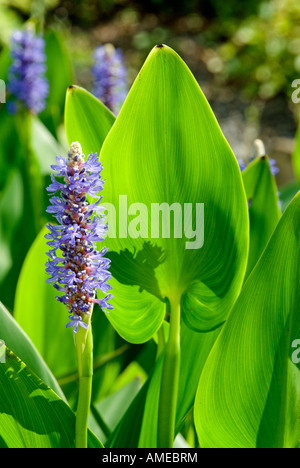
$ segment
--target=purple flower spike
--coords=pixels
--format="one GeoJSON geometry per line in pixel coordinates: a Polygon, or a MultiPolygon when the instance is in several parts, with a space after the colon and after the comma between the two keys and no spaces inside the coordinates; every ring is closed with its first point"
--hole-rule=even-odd
{"type": "Polygon", "coordinates": [[[91,313],[93,304],[98,303],[102,308],[113,309],[108,302],[113,296],[107,293],[112,287],[106,282],[112,277],[109,272],[110,260],[104,257],[107,252],[106,247],[97,252],[95,243],[103,240],[107,229],[102,212],[103,208],[99,204],[102,198],[97,195],[103,188],[103,181],[101,177],[102,166],[98,159],[96,154],[90,154],[85,162],[80,143],[76,142],[71,145],[67,160],[57,157],[57,164],[51,167],[58,171],[58,176],[64,177],[64,183],[58,183],[52,175],[52,182],[47,190],[53,193],[60,191],[61,198],[57,195],[50,198],[51,205],[47,208],[47,213],[53,213],[59,225],[48,224],[49,233],[44,236],[52,248],[47,254],[46,272],[51,276],[45,281],[52,283],[57,290],[65,293],[56,299],[68,307],[70,321],[66,327],[73,327],[75,334],[80,326],[86,328],[83,317],[91,313]],[[87,194],[97,198],[96,202],[89,204],[86,199],[87,194]],[[97,290],[101,290],[105,295],[103,299],[95,299],[97,290]],[[56,250],[61,250],[61,257],[56,254],[56,250]]]}
{"type": "Polygon", "coordinates": [[[124,63],[123,52],[119,49],[115,49],[113,45],[108,44],[95,48],[94,57],[94,65],[92,68],[92,73],[94,77],[94,86],[93,91],[94,95],[106,105],[113,113],[118,114],[127,94],[127,72],[124,63]]]}
{"type": "Polygon", "coordinates": [[[8,76],[8,89],[16,100],[10,103],[9,108],[12,113],[16,112],[18,108],[16,101],[19,101],[34,114],[38,114],[46,107],[46,100],[49,90],[49,84],[45,77],[46,65],[45,66],[46,58],[44,50],[44,39],[30,31],[15,31],[12,36],[11,41],[11,53],[12,63],[9,69],[8,76]]]}

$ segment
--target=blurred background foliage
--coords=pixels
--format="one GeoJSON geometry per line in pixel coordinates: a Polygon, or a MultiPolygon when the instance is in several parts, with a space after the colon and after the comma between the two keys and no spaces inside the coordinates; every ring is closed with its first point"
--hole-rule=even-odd
{"type": "Polygon", "coordinates": [[[158,43],[165,43],[174,48],[184,59],[192,70],[209,100],[225,134],[237,156],[247,160],[252,149],[252,143],[257,136],[264,141],[268,153],[277,159],[281,171],[278,176],[279,186],[294,179],[290,156],[299,115],[298,108],[291,101],[291,84],[300,74],[300,3],[292,0],[251,0],[247,2],[214,0],[187,0],[175,3],[170,0],[88,0],[0,0],[0,40],[3,46],[8,43],[12,30],[19,27],[30,18],[35,17],[40,28],[55,30],[63,36],[65,45],[72,60],[72,66],[75,74],[74,82],[91,90],[91,76],[92,54],[96,45],[110,43],[123,50],[128,71],[128,83],[132,83],[151,48],[158,43]]]}

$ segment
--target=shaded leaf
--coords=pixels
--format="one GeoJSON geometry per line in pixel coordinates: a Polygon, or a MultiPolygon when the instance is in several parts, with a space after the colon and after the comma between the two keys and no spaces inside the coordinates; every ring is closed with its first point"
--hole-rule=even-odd
{"type": "MultiPolygon", "coordinates": [[[[0,448],[73,448],[75,444],[75,416],[67,404],[63,401],[20,360],[7,348],[6,353],[6,362],[0,364],[0,448]]],[[[89,433],[89,447],[103,447],[93,434],[89,433]]]]}
{"type": "Polygon", "coordinates": [[[250,245],[248,262],[246,279],[255,265],[267,244],[281,216],[279,204],[278,191],[275,179],[271,172],[267,156],[264,156],[253,161],[242,173],[243,180],[248,201],[250,205],[249,209],[250,227],[250,245]]]}
{"type": "Polygon", "coordinates": [[[0,312],[1,338],[12,351],[38,376],[64,400],[64,396],[52,373],[29,338],[12,316],[0,302],[0,312]]]}
{"type": "MultiPolygon", "coordinates": [[[[103,420],[105,427],[106,425],[109,431],[113,431],[119,422],[125,412],[138,392],[141,386],[140,380],[136,378],[100,402],[96,403],[93,407],[93,416],[100,426],[100,428],[103,427],[103,420]],[[100,424],[98,423],[100,418],[100,424]]],[[[101,434],[101,440],[104,441],[104,434],[99,431],[98,428],[99,434],[99,438],[101,434]]],[[[94,422],[94,426],[89,426],[94,429],[95,434],[97,434],[97,430],[94,422]]]]}

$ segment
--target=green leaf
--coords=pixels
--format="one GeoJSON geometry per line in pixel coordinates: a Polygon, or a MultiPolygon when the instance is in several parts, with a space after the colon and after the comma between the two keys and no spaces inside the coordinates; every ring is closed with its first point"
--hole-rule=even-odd
{"type": "MultiPolygon", "coordinates": [[[[1,122],[0,127],[4,132],[1,148],[0,161],[1,171],[7,184],[13,176],[12,184],[8,189],[5,202],[1,210],[9,220],[4,225],[8,235],[10,244],[11,267],[6,273],[1,286],[1,300],[12,310],[17,280],[26,253],[43,224],[43,207],[41,192],[43,185],[43,180],[36,157],[32,151],[29,143],[30,137],[31,120],[29,112],[24,112],[2,119],[4,113],[0,113],[1,122]],[[15,226],[12,230],[8,226],[15,226]],[[18,200],[21,204],[17,207],[18,200]]],[[[8,261],[5,266],[9,267],[8,261]]],[[[5,239],[5,233],[2,238],[5,239]]]]}
{"type": "Polygon", "coordinates": [[[56,118],[56,124],[59,124],[63,115],[66,89],[72,84],[73,78],[72,64],[70,55],[65,45],[63,36],[59,32],[52,30],[48,30],[45,36],[45,51],[47,60],[46,63],[47,67],[46,74],[49,84],[49,94],[47,100],[47,108],[42,115],[44,116],[47,112],[51,111],[56,118]]]}
{"type": "Polygon", "coordinates": [[[0,302],[0,318],[1,338],[10,349],[37,375],[63,399],[65,398],[58,384],[50,370],[29,338],[12,316],[0,302]]]}
{"type": "Polygon", "coordinates": [[[253,161],[242,173],[247,198],[250,203],[249,213],[250,223],[250,246],[246,278],[248,276],[257,262],[268,242],[281,216],[279,204],[278,191],[275,179],[271,172],[267,156],[264,156],[253,161]]]}
{"type": "MultiPolygon", "coordinates": [[[[14,118],[7,112],[5,107],[0,110],[0,138],[1,142],[0,149],[0,193],[6,184],[9,173],[17,168],[19,162],[18,159],[20,143],[20,140],[16,126],[16,122],[14,118]]],[[[6,104],[0,104],[0,108],[2,105],[6,107],[6,104]]],[[[3,80],[1,73],[0,75],[3,80]]]]}
{"type": "Polygon", "coordinates": [[[105,140],[100,156],[104,169],[105,188],[103,202],[107,203],[109,232],[106,244],[112,252],[112,270],[114,278],[114,308],[107,317],[121,335],[130,341],[139,342],[149,339],[162,323],[162,310],[153,304],[175,295],[182,297],[183,317],[188,326],[197,330],[210,330],[222,324],[239,293],[245,272],[248,250],[248,217],[246,199],[238,164],[214,117],[212,111],[191,72],[175,52],[166,46],[154,48],[146,61],[131,90],[112,129],[105,140]],[[148,292],[148,314],[143,313],[143,327],[140,326],[140,317],[136,301],[140,298],[144,312],[146,295],[136,295],[137,287],[148,292]],[[165,228],[163,234],[158,208],[163,202],[166,209],[164,218],[165,228]],[[122,299],[129,298],[124,308],[119,300],[119,283],[130,286],[121,290],[122,299]],[[132,293],[134,314],[127,310],[132,293]],[[167,209],[172,206],[177,213],[173,216],[167,209]]]}
{"type": "Polygon", "coordinates": [[[83,88],[72,85],[68,88],[65,106],[65,126],[67,138],[69,145],[75,141],[79,141],[86,156],[93,152],[99,152],[105,139],[115,120],[115,118],[111,111],[94,96],[83,88]]]}
{"type": "Polygon", "coordinates": [[[125,284],[120,283],[113,277],[109,282],[113,288],[114,298],[113,302],[115,310],[110,312],[107,316],[108,319],[122,337],[129,342],[139,344],[147,341],[160,327],[164,319],[165,313],[165,304],[160,300],[146,291],[141,291],[139,287],[133,285],[129,287],[125,284]],[[148,319],[152,316],[152,320],[148,319]]]}
{"type": "Polygon", "coordinates": [[[298,183],[299,186],[300,184],[300,124],[296,135],[296,142],[294,150],[292,154],[292,159],[294,170],[298,183]]]}
{"type": "MultiPolygon", "coordinates": [[[[139,392],[133,401],[117,426],[105,444],[106,448],[138,448],[139,435],[141,430],[141,426],[143,418],[143,412],[148,389],[149,387],[150,379],[148,379],[139,392]]],[[[149,431],[156,427],[152,423],[149,431]]]]}
{"type": "Polygon", "coordinates": [[[282,204],[282,211],[286,211],[285,210],[296,194],[299,190],[300,188],[299,183],[295,182],[286,185],[282,187],[280,187],[280,200],[282,204]]]}
{"type": "Polygon", "coordinates": [[[14,235],[19,224],[22,215],[23,195],[23,189],[21,176],[19,171],[15,170],[10,173],[4,190],[0,197],[0,255],[1,259],[0,270],[0,280],[1,282],[12,266],[13,261],[12,256],[12,252],[14,247],[13,243],[14,235]]]}
{"type": "MultiPolygon", "coordinates": [[[[7,347],[6,352],[6,362],[0,364],[0,448],[74,448],[74,436],[75,416],[66,403],[62,400],[19,359],[7,347]]],[[[89,447],[102,448],[101,443],[89,431],[89,447]]]]}
{"type": "Polygon", "coordinates": [[[76,356],[72,335],[65,326],[68,320],[68,312],[66,306],[55,299],[58,294],[52,284],[46,283],[46,279],[49,277],[45,271],[45,263],[49,260],[45,253],[50,249],[46,244],[45,234],[48,230],[44,228],[34,242],[27,255],[18,280],[15,302],[14,317],[33,342],[44,359],[56,377],[63,375],[77,367],[76,356]]]}
{"type": "Polygon", "coordinates": [[[299,445],[300,428],[299,424],[300,384],[300,369],[290,360],[293,351],[292,344],[300,335],[300,291],[299,286],[300,264],[300,193],[298,193],[283,215],[266,249],[248,279],[207,361],[200,379],[195,405],[195,423],[201,447],[218,448],[274,448],[295,447],[299,445]]]}
{"type": "Polygon", "coordinates": [[[94,433],[100,437],[103,442],[105,438],[104,432],[98,430],[102,428],[107,432],[111,432],[117,425],[141,387],[140,379],[135,378],[118,390],[93,406],[92,410],[95,420],[90,427],[92,428],[94,433]]]}
{"type": "Polygon", "coordinates": [[[64,151],[62,147],[53,136],[49,131],[45,125],[35,116],[31,116],[31,147],[38,161],[42,175],[47,175],[53,172],[50,167],[51,165],[56,163],[56,156],[63,155],[64,151]]]}

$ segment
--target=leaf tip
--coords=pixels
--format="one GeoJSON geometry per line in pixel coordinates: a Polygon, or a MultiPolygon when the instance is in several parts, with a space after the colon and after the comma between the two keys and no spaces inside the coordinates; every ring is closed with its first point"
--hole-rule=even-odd
{"type": "Polygon", "coordinates": [[[68,85],[67,92],[68,94],[73,92],[77,87],[74,85],[70,85],[69,87],[68,85]]]}

